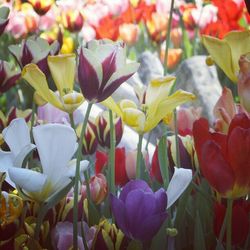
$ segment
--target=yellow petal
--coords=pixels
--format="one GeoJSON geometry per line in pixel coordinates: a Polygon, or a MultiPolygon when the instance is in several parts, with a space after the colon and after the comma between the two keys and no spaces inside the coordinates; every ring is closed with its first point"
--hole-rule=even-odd
{"type": "Polygon", "coordinates": [[[245,31],[241,32],[237,31],[234,31],[227,34],[224,39],[229,45],[231,49],[233,72],[237,75],[239,71],[239,62],[240,56],[249,52],[250,52],[250,31],[245,31]]]}
{"type": "Polygon", "coordinates": [[[83,103],[84,99],[83,95],[74,91],[70,93],[65,95],[61,98],[63,103],[63,105],[65,109],[68,113],[72,113],[83,103]]]}
{"type": "Polygon", "coordinates": [[[62,96],[66,94],[71,92],[73,89],[75,73],[76,65],[75,54],[63,54],[65,55],[49,56],[48,59],[48,64],[54,81],[58,90],[59,90],[60,96],[62,96]]]}
{"type": "Polygon", "coordinates": [[[233,82],[237,82],[237,78],[234,72],[233,64],[232,63],[232,54],[231,49],[229,45],[225,40],[221,40],[214,37],[208,36],[202,36],[202,41],[212,58],[215,62],[224,72],[233,82]]]}
{"type": "Polygon", "coordinates": [[[145,132],[147,132],[151,130],[166,116],[170,113],[178,106],[184,103],[195,99],[195,95],[191,93],[182,90],[178,90],[173,94],[160,103],[159,104],[156,110],[157,111],[153,113],[148,110],[147,114],[147,118],[145,128],[145,132]]]}
{"type": "Polygon", "coordinates": [[[112,97],[109,97],[100,103],[117,114],[118,116],[123,117],[123,114],[120,108],[116,103],[112,97]]]}
{"type": "Polygon", "coordinates": [[[39,69],[37,65],[33,64],[28,64],[23,68],[22,72],[22,76],[37,92],[44,100],[50,103],[56,107],[62,110],[64,110],[62,104],[59,100],[55,93],[49,89],[46,78],[43,72],[39,69]]]}

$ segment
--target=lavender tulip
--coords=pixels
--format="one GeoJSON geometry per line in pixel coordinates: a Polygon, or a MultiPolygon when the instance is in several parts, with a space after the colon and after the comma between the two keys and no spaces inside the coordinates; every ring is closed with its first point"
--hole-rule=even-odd
{"type": "Polygon", "coordinates": [[[119,86],[133,75],[137,70],[140,64],[136,63],[132,63],[126,64],[126,56],[125,47],[124,43],[118,42],[113,42],[106,40],[92,40],[86,44],[86,47],[82,46],[80,50],[78,70],[78,76],[80,87],[85,98],[90,101],[98,102],[102,102],[112,94],[119,86]]]}
{"type": "Polygon", "coordinates": [[[163,188],[154,193],[145,181],[139,180],[131,180],[122,190],[119,198],[117,198],[111,194],[111,206],[114,217],[118,226],[123,232],[127,237],[134,239],[139,240],[144,243],[150,241],[153,237],[156,234],[167,217],[167,211],[166,213],[167,203],[167,195],[163,188]]]}

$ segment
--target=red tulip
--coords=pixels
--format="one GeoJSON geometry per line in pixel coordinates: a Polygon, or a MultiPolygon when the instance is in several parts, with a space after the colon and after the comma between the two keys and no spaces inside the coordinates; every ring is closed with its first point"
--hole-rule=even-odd
{"type": "Polygon", "coordinates": [[[237,198],[248,194],[250,190],[250,117],[245,113],[242,113],[235,115],[230,124],[228,134],[224,134],[215,132],[210,132],[208,122],[206,119],[202,118],[194,122],[193,131],[195,146],[202,173],[212,187],[224,197],[237,198]]]}

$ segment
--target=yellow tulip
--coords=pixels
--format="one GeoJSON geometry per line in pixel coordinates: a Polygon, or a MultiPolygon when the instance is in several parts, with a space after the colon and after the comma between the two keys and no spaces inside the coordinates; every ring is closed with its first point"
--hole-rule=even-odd
{"type": "Polygon", "coordinates": [[[71,113],[85,100],[82,94],[78,93],[73,90],[75,71],[76,63],[75,58],[75,54],[64,54],[66,55],[50,56],[48,58],[48,65],[53,79],[57,88],[59,95],[51,90],[49,88],[45,74],[41,71],[37,65],[33,64],[29,64],[25,66],[22,72],[22,77],[36,90],[37,94],[41,96],[45,101],[62,110],[66,112],[71,113]]]}
{"type": "Polygon", "coordinates": [[[170,95],[170,93],[176,78],[171,76],[157,79],[151,81],[146,91],[145,96],[145,103],[141,103],[140,107],[136,107],[138,106],[130,100],[122,100],[119,104],[122,113],[122,117],[125,123],[135,129],[138,133],[142,134],[151,130],[158,125],[158,124],[164,117],[169,116],[176,107],[188,101],[195,99],[195,96],[191,93],[181,90],[179,90],[170,95]]]}
{"type": "Polygon", "coordinates": [[[214,37],[207,36],[203,36],[202,40],[204,45],[207,49],[213,60],[224,72],[228,77],[231,80],[235,83],[237,82],[237,75],[239,71],[239,66],[238,62],[240,58],[240,56],[249,52],[250,52],[250,31],[234,31],[227,34],[223,40],[218,39],[214,37]]]}

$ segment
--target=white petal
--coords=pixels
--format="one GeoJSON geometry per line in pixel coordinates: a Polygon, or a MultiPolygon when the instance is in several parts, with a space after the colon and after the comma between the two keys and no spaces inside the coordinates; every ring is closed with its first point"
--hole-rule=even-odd
{"type": "Polygon", "coordinates": [[[167,195],[168,201],[167,208],[169,208],[180,196],[185,190],[188,186],[192,180],[192,172],[190,169],[178,168],[175,167],[175,171],[173,176],[171,180],[167,189],[167,195]]]}
{"type": "Polygon", "coordinates": [[[17,118],[13,120],[12,120],[8,127],[4,129],[2,133],[5,141],[8,145],[15,157],[19,154],[23,147],[24,147],[31,143],[29,129],[24,119],[22,118],[17,118]]]}
{"type": "Polygon", "coordinates": [[[113,44],[104,44],[100,45],[96,48],[95,53],[94,51],[96,58],[97,56],[102,63],[116,48],[117,47],[113,44]]]}
{"type": "Polygon", "coordinates": [[[29,169],[20,168],[16,168],[12,167],[14,168],[9,168],[8,172],[11,179],[15,184],[23,189],[27,192],[40,192],[43,188],[46,182],[47,178],[47,176],[43,174],[29,169]]]}
{"type": "MultiPolygon", "coordinates": [[[[76,159],[74,159],[70,161],[67,168],[67,176],[70,177],[74,177],[75,175],[76,163],[76,159]]],[[[85,160],[84,160],[80,162],[80,173],[84,172],[86,169],[87,171],[87,169],[89,165],[89,161],[85,160]]]]}
{"type": "Polygon", "coordinates": [[[64,171],[61,171],[66,168],[74,153],[77,146],[77,138],[75,132],[72,128],[65,125],[57,124],[48,124],[44,125],[41,125],[33,128],[33,132],[35,143],[36,143],[42,166],[43,170],[43,173],[47,175],[51,182],[57,182],[61,177],[65,175],[64,171]]]}
{"type": "Polygon", "coordinates": [[[124,76],[125,76],[135,73],[138,69],[140,65],[139,63],[131,63],[124,66],[124,67],[119,69],[113,74],[112,75],[106,85],[105,88],[109,86],[111,83],[120,78],[124,76]]]}
{"type": "Polygon", "coordinates": [[[15,167],[22,167],[23,162],[25,158],[32,150],[36,148],[37,147],[33,144],[29,144],[27,145],[23,148],[21,150],[15,158],[13,163],[15,167]]]}
{"type": "Polygon", "coordinates": [[[11,180],[9,177],[8,170],[10,168],[14,167],[13,164],[14,157],[12,153],[10,152],[5,152],[1,150],[0,151],[0,172],[5,172],[6,174],[5,182],[6,180],[11,186],[15,187],[15,185],[11,180]]]}

